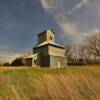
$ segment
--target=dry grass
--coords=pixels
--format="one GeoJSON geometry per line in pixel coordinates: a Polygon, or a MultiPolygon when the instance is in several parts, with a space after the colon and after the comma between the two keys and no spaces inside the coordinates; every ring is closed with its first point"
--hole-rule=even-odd
{"type": "Polygon", "coordinates": [[[65,69],[40,69],[24,67],[25,68],[18,67],[20,68],[14,68],[10,67],[10,69],[6,68],[0,68],[0,100],[100,100],[100,66],[94,66],[92,67],[86,66],[82,67],[69,67],[65,69]]]}

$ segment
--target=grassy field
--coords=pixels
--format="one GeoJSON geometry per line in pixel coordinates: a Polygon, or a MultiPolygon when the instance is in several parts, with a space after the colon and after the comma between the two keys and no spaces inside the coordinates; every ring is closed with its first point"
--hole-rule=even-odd
{"type": "Polygon", "coordinates": [[[65,69],[43,69],[37,68],[39,69],[29,67],[28,69],[28,67],[10,68],[0,68],[0,100],[100,100],[100,66],[96,66],[88,67],[90,66],[85,66],[83,67],[69,67],[65,69]]]}

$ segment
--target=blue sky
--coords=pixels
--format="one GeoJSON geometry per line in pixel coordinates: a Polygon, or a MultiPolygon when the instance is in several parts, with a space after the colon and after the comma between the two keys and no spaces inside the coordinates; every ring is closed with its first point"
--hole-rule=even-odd
{"type": "Polygon", "coordinates": [[[51,28],[56,32],[56,39],[58,43],[65,43],[74,41],[75,42],[84,42],[84,38],[90,34],[96,34],[94,33],[100,31],[100,0],[0,0],[0,57],[5,57],[8,59],[9,57],[13,57],[17,56],[21,53],[32,49],[32,47],[36,44],[37,34],[42,31],[46,29],[51,28]]]}

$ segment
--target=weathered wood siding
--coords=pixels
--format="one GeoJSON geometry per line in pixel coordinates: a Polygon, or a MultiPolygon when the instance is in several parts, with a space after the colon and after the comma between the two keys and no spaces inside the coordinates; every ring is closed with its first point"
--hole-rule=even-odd
{"type": "Polygon", "coordinates": [[[37,54],[42,53],[44,54],[42,55],[47,55],[48,53],[48,46],[41,46],[43,47],[33,49],[33,53],[39,53],[37,54]]]}
{"type": "Polygon", "coordinates": [[[48,53],[51,55],[63,57],[65,57],[65,49],[52,46],[53,45],[49,45],[48,49],[48,53]]]}
{"type": "Polygon", "coordinates": [[[44,41],[53,42],[54,42],[54,33],[51,31],[50,30],[43,32],[43,33],[38,35],[38,44],[40,44],[44,42],[44,41]]]}
{"type": "Polygon", "coordinates": [[[52,33],[52,32],[48,30],[47,33],[47,41],[50,42],[54,42],[55,40],[54,41],[55,36],[54,38],[54,33],[52,33]]]}
{"type": "Polygon", "coordinates": [[[47,37],[48,36],[44,33],[39,35],[38,36],[38,44],[43,43],[45,40],[46,42],[47,37]]]}

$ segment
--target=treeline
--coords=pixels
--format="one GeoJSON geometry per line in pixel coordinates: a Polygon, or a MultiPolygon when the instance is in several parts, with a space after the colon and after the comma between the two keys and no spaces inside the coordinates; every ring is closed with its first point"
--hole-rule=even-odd
{"type": "Polygon", "coordinates": [[[19,57],[15,59],[11,62],[12,63],[6,62],[0,65],[3,66],[8,66],[6,67],[13,66],[25,66],[26,65],[26,61],[24,57],[19,57]]]}
{"type": "Polygon", "coordinates": [[[96,64],[100,64],[100,33],[96,33],[92,35],[90,35],[88,36],[84,42],[85,43],[81,43],[77,45],[78,44],[72,44],[66,45],[66,56],[68,61],[68,65],[81,65],[96,64]]]}

